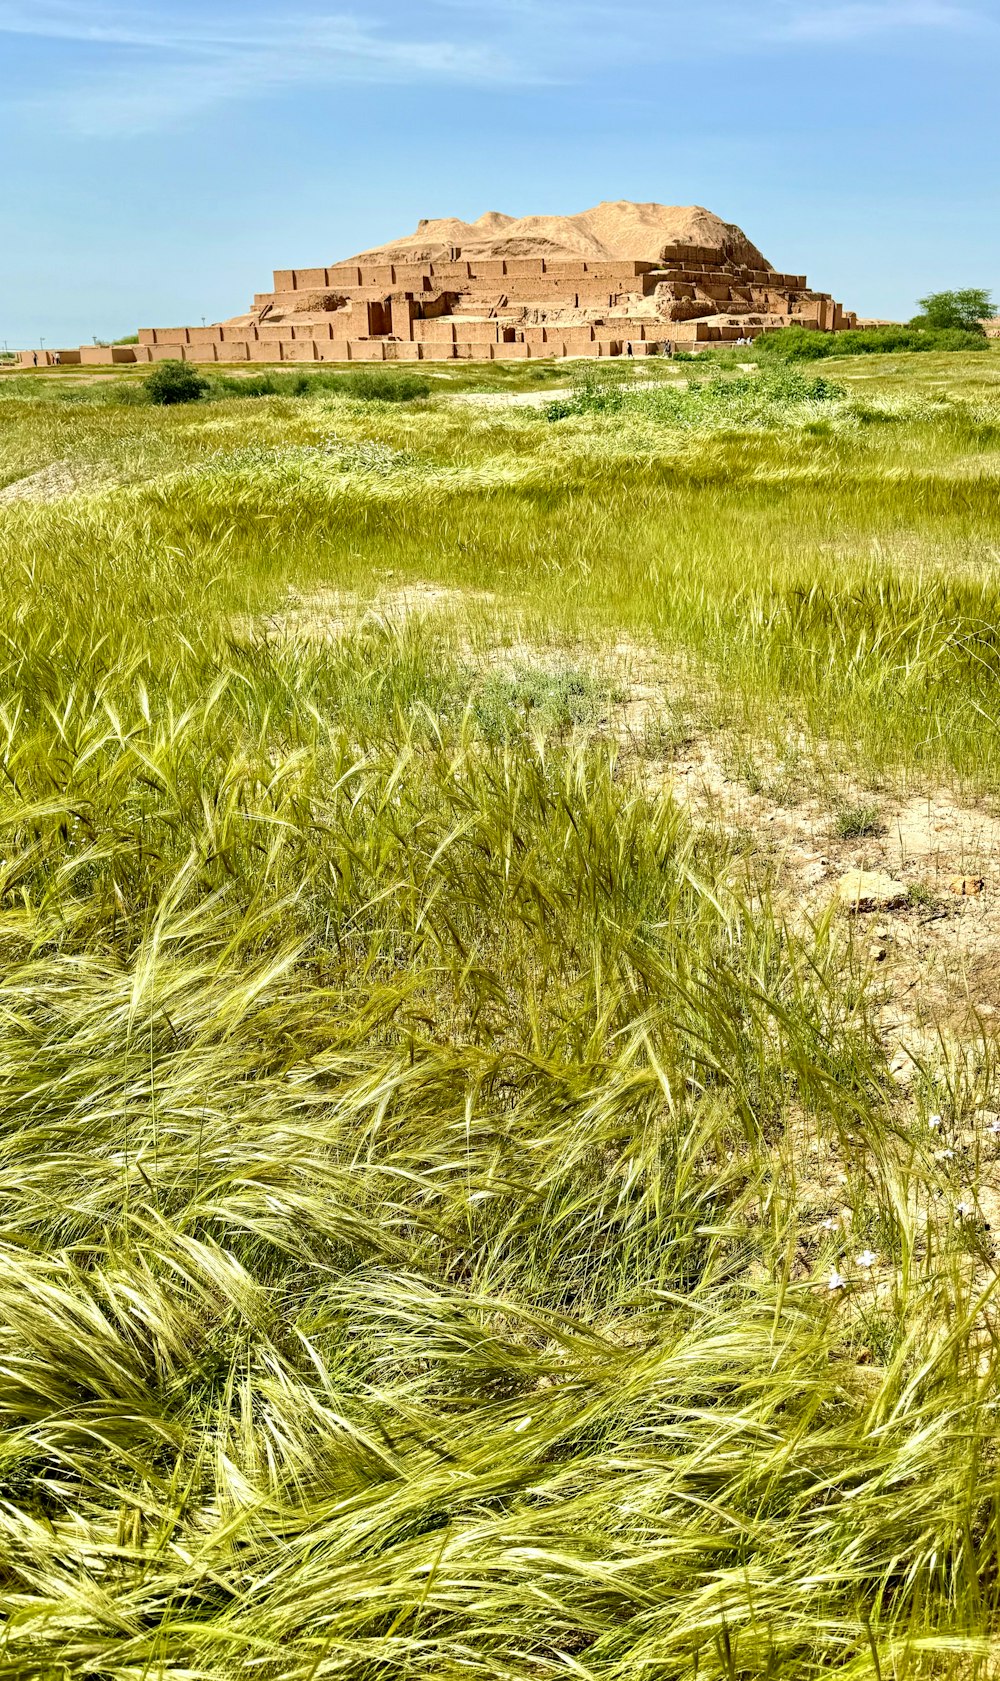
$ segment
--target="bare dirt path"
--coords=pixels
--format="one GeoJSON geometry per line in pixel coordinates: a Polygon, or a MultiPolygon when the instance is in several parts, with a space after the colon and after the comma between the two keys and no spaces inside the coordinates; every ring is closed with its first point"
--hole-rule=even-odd
{"type": "Polygon", "coordinates": [[[572,389],[568,387],[553,387],[543,391],[519,392],[467,392],[451,394],[450,398],[451,402],[498,408],[519,407],[542,408],[554,400],[563,399],[572,395],[572,389]]]}

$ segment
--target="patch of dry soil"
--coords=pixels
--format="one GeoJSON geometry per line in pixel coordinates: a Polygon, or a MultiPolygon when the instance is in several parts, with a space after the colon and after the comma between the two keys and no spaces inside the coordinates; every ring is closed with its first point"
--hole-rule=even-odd
{"type": "Polygon", "coordinates": [[[0,506],[24,502],[37,503],[51,503],[80,494],[94,494],[113,487],[118,480],[110,468],[94,463],[81,464],[63,461],[53,463],[0,489],[0,506]]]}
{"type": "MultiPolygon", "coordinates": [[[[882,872],[909,890],[905,903],[852,915],[839,906],[861,964],[878,971],[882,1000],[877,1016],[895,1074],[902,1084],[912,1079],[920,1063],[949,1055],[969,1066],[1000,1015],[1000,818],[980,803],[963,803],[944,787],[908,797],[866,795],[844,788],[840,805],[869,804],[878,809],[881,832],[855,837],[837,835],[834,800],[811,795],[792,803],[747,783],[727,769],[720,749],[708,738],[695,736],[670,760],[647,762],[642,773],[650,790],[666,788],[699,815],[718,821],[768,862],[778,904],[792,924],[818,920],[837,904],[839,882],[851,871],[882,872]]],[[[635,710],[649,705],[641,690],[626,703],[635,710]]]]}
{"type": "Polygon", "coordinates": [[[356,630],[367,620],[397,623],[439,611],[463,608],[493,599],[488,591],[468,591],[416,581],[394,588],[381,588],[373,600],[366,600],[352,590],[318,590],[303,596],[290,592],[288,607],[268,615],[263,621],[241,622],[238,628],[242,633],[263,631],[280,639],[326,642],[336,641],[356,630]]]}

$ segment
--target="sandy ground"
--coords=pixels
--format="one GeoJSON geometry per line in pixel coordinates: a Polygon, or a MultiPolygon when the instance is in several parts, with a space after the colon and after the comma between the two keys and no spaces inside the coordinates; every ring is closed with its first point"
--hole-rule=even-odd
{"type": "Polygon", "coordinates": [[[112,469],[97,463],[76,464],[64,461],[53,463],[38,471],[0,489],[0,505],[19,503],[50,503],[75,495],[96,493],[110,488],[118,481],[112,469]]]}
{"type": "MultiPolygon", "coordinates": [[[[1000,1018],[1000,818],[985,801],[961,801],[950,788],[932,788],[903,796],[846,786],[797,795],[749,782],[732,771],[732,742],[696,733],[666,757],[648,757],[649,726],[666,697],[666,687],[646,680],[631,683],[617,728],[641,758],[641,776],[650,792],[667,791],[704,820],[719,823],[770,877],[775,906],[796,927],[834,915],[850,937],[859,966],[874,980],[879,998],[877,1019],[895,1077],[904,1086],[917,1077],[921,1065],[942,1058],[972,1074],[1000,1018]],[[883,873],[907,892],[901,903],[851,914],[840,902],[838,888],[846,875],[857,870],[883,873]],[[838,833],[838,812],[870,810],[875,833],[847,836],[838,833]]],[[[805,770],[796,786],[810,780],[805,770]]]]}

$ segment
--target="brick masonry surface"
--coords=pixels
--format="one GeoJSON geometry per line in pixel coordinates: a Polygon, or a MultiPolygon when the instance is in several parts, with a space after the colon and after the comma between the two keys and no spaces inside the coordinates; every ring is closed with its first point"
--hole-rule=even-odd
{"type": "MultiPolygon", "coordinates": [[[[810,290],[805,277],[740,265],[712,247],[667,246],[659,264],[623,259],[592,261],[572,257],[495,257],[465,261],[457,251],[444,262],[410,263],[364,262],[274,271],[272,292],[256,293],[250,314],[212,325],[140,329],[137,344],[20,351],[20,366],[128,365],[172,358],[198,362],[414,361],[615,355],[751,339],[792,322],[827,332],[854,327],[857,318],[828,295],[810,290]]],[[[1000,335],[1000,321],[987,326],[1000,335]]]]}

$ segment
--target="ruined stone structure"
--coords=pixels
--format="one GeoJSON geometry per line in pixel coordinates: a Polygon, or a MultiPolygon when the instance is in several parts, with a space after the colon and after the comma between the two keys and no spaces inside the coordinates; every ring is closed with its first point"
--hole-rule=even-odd
{"type": "Polygon", "coordinates": [[[793,323],[825,332],[851,327],[857,320],[828,294],[811,291],[804,276],[777,272],[739,229],[705,210],[618,201],[572,217],[509,218],[493,212],[470,224],[451,219],[422,223],[415,234],[330,267],[276,270],[271,291],[257,294],[251,312],[212,326],[142,329],[138,345],[20,353],[23,366],[36,356],[48,363],[124,363],[172,358],[201,362],[367,362],[584,356],[645,355],[662,348],[754,339],[761,332],[793,323]]]}

